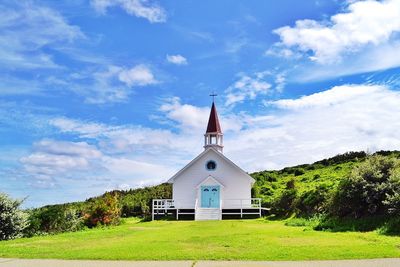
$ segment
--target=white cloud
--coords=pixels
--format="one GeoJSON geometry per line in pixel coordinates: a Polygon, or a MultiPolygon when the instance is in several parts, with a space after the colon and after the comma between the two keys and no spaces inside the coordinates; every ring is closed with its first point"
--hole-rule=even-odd
{"type": "Polygon", "coordinates": [[[318,81],[331,78],[355,74],[384,70],[400,66],[400,55],[398,52],[400,49],[400,42],[395,40],[388,43],[382,44],[378,46],[368,47],[346,59],[334,64],[323,65],[319,64],[305,64],[301,67],[292,71],[290,79],[293,81],[302,82],[318,81]]]}
{"type": "Polygon", "coordinates": [[[208,118],[208,113],[210,112],[210,108],[204,107],[197,107],[192,105],[186,104],[181,104],[179,97],[174,97],[165,101],[163,105],[161,105],[160,110],[165,113],[165,118],[172,120],[174,124],[178,123],[180,128],[181,129],[186,132],[194,131],[198,131],[205,130],[206,125],[208,118]]]}
{"type": "Polygon", "coordinates": [[[188,63],[186,58],[181,55],[177,54],[178,55],[167,55],[166,57],[167,61],[173,64],[180,65],[187,65],[188,63]]]}
{"type": "Polygon", "coordinates": [[[102,153],[94,147],[84,142],[73,142],[50,140],[43,140],[33,144],[33,153],[20,159],[21,163],[23,164],[25,175],[29,175],[33,177],[33,181],[30,182],[34,185],[49,186],[54,186],[57,176],[70,177],[75,175],[80,172],[84,172],[87,176],[87,172],[96,170],[97,161],[102,157],[102,153]]]}
{"type": "Polygon", "coordinates": [[[165,22],[167,17],[164,9],[159,5],[147,0],[91,0],[91,3],[97,12],[104,14],[109,7],[118,6],[125,10],[128,14],[147,19],[150,23],[158,23],[165,22]]]}
{"type": "Polygon", "coordinates": [[[96,149],[92,146],[84,142],[72,142],[62,141],[46,140],[42,140],[34,144],[34,148],[42,153],[50,154],[55,155],[62,155],[74,157],[97,158],[101,157],[102,153],[96,149]]]}
{"type": "MultiPolygon", "coordinates": [[[[224,153],[241,167],[250,172],[259,170],[280,168],[297,164],[308,163],[348,151],[392,149],[400,149],[400,104],[400,93],[383,86],[361,85],[341,85],[322,92],[293,99],[283,99],[267,103],[276,109],[259,110],[258,115],[238,114],[226,114],[224,109],[219,111],[222,126],[225,136],[224,153]]],[[[84,179],[92,181],[91,191],[78,195],[82,198],[121,186],[147,184],[164,181],[177,171],[202,151],[203,137],[209,113],[209,107],[200,107],[181,103],[180,99],[174,98],[165,102],[160,108],[160,118],[172,125],[170,129],[144,127],[137,125],[113,125],[62,118],[54,119],[49,123],[65,136],[72,137],[80,142],[48,140],[42,140],[33,145],[33,152],[21,159],[25,172],[31,175],[37,186],[56,186],[62,183],[67,184],[73,179],[78,184],[84,179]]]]}
{"type": "Polygon", "coordinates": [[[266,76],[271,74],[268,72],[258,72],[252,77],[247,75],[241,74],[239,80],[230,86],[225,90],[226,95],[226,99],[225,106],[231,106],[244,101],[244,100],[249,99],[253,100],[259,95],[263,95],[267,94],[271,87],[271,84],[265,80],[266,76]]]}
{"type": "Polygon", "coordinates": [[[157,82],[150,68],[142,64],[141,64],[129,69],[123,69],[119,72],[118,77],[120,81],[125,83],[129,86],[142,86],[149,85],[157,83],[157,82]]]}
{"type": "Polygon", "coordinates": [[[128,99],[134,88],[141,86],[147,86],[159,83],[154,74],[149,66],[143,64],[139,64],[130,68],[121,66],[110,65],[105,69],[73,75],[69,76],[69,84],[68,88],[78,94],[84,96],[87,103],[94,104],[98,104],[124,102],[128,99]]]}
{"type": "Polygon", "coordinates": [[[52,56],[44,51],[43,48],[48,47],[56,48],[66,43],[70,43],[79,38],[85,37],[78,26],[72,25],[58,12],[50,8],[34,4],[30,1],[21,1],[10,4],[4,3],[0,4],[0,56],[1,68],[55,68],[59,67],[53,60],[52,56]]]}
{"type": "MultiPolygon", "coordinates": [[[[307,53],[311,52],[310,59],[320,63],[330,63],[340,61],[341,56],[350,53],[350,54],[361,50],[367,46],[376,46],[388,42],[394,35],[400,31],[400,0],[371,1],[363,1],[353,2],[349,4],[345,13],[340,13],[332,16],[329,21],[318,21],[306,19],[296,21],[295,27],[285,26],[273,31],[280,36],[281,40],[277,45],[282,47],[284,52],[290,48],[307,53]]],[[[286,51],[284,54],[289,55],[286,51]]]]}
{"type": "Polygon", "coordinates": [[[321,107],[334,105],[348,101],[352,99],[374,93],[380,91],[387,90],[382,86],[371,86],[365,85],[366,86],[355,85],[343,85],[341,86],[336,86],[329,90],[321,92],[306,96],[303,96],[297,99],[284,99],[273,101],[267,101],[264,103],[276,106],[280,108],[289,109],[299,109],[321,107]]]}
{"type": "MultiPolygon", "coordinates": [[[[283,99],[267,103],[279,109],[272,111],[260,111],[259,115],[235,114],[224,115],[224,109],[219,112],[222,126],[225,136],[225,154],[248,171],[277,168],[314,161],[348,151],[359,150],[400,149],[400,123],[397,119],[400,115],[400,93],[383,86],[361,85],[341,85],[322,92],[294,99],[283,99]]],[[[196,154],[201,152],[204,132],[209,113],[209,107],[199,107],[181,103],[177,97],[164,103],[161,108],[162,115],[177,131],[126,125],[116,126],[78,121],[63,118],[52,121],[62,132],[90,138],[97,141],[102,152],[107,151],[110,157],[115,158],[111,155],[121,155],[121,166],[127,166],[130,161],[157,165],[154,170],[168,168],[171,174],[193,158],[196,154]]],[[[168,178],[161,172],[153,172],[153,176],[159,178],[168,178]]]]}
{"type": "MultiPolygon", "coordinates": [[[[179,129],[182,135],[185,134],[191,134],[194,136],[190,137],[195,139],[198,134],[205,132],[209,116],[210,111],[210,107],[199,107],[188,104],[182,104],[180,98],[174,97],[175,98],[166,99],[163,105],[161,105],[160,110],[163,114],[164,118],[170,120],[170,125],[179,129]]],[[[221,126],[225,132],[230,131],[236,131],[240,130],[243,126],[244,117],[240,115],[228,114],[230,115],[225,114],[223,109],[217,108],[219,116],[221,126]]]]}
{"type": "Polygon", "coordinates": [[[326,91],[296,99],[280,100],[270,103],[281,109],[273,115],[262,118],[239,132],[225,136],[225,152],[248,171],[252,171],[289,166],[296,164],[308,163],[348,151],[373,150],[389,150],[400,149],[400,123],[397,119],[400,115],[400,93],[383,86],[345,85],[335,87],[326,91]]]}

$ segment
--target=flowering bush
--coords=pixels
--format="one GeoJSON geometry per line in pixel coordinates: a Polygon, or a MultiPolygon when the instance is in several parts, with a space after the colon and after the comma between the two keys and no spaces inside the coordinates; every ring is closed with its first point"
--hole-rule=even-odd
{"type": "Polygon", "coordinates": [[[20,209],[20,205],[22,204],[22,200],[14,200],[8,197],[6,194],[0,193],[0,240],[4,240],[13,239],[22,236],[23,230],[28,226],[27,218],[27,214],[20,209]]]}

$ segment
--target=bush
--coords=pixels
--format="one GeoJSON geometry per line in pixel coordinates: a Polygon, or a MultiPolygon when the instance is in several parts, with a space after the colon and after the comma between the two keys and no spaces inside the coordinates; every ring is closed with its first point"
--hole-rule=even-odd
{"type": "Polygon", "coordinates": [[[386,198],[383,202],[387,211],[388,216],[389,215],[400,216],[400,167],[396,168],[394,168],[391,173],[391,175],[388,182],[389,182],[390,188],[389,192],[386,194],[386,198]]]}
{"type": "Polygon", "coordinates": [[[368,157],[366,161],[354,168],[349,176],[341,181],[334,196],[330,205],[330,210],[333,215],[341,217],[348,216],[358,218],[368,216],[388,214],[388,211],[398,212],[398,199],[396,196],[400,191],[400,161],[396,159],[385,157],[378,155],[368,157]]]}
{"type": "Polygon", "coordinates": [[[299,176],[304,174],[305,173],[303,169],[299,168],[300,169],[296,169],[294,172],[294,176],[299,176]]]}
{"type": "Polygon", "coordinates": [[[80,213],[73,209],[65,207],[64,205],[55,205],[53,206],[46,206],[42,208],[31,210],[29,212],[29,226],[24,230],[24,235],[29,237],[31,236],[43,234],[48,233],[54,234],[63,232],[76,231],[81,229],[84,227],[83,223],[83,219],[80,213]]]}
{"type": "Polygon", "coordinates": [[[85,224],[89,227],[94,227],[98,225],[116,225],[120,223],[121,213],[121,209],[119,204],[118,195],[117,193],[107,193],[101,198],[95,200],[89,208],[84,216],[85,224]]]}
{"type": "Polygon", "coordinates": [[[326,212],[327,207],[327,202],[330,193],[329,186],[324,184],[321,184],[315,188],[308,191],[303,192],[298,198],[295,205],[299,216],[304,216],[309,217],[315,214],[321,214],[326,212]]]}
{"type": "Polygon", "coordinates": [[[16,238],[22,236],[24,230],[27,226],[27,217],[26,213],[19,209],[23,201],[19,200],[14,200],[8,197],[6,194],[0,193],[0,240],[7,240],[16,238]]]}
{"type": "Polygon", "coordinates": [[[348,217],[346,218],[331,217],[327,216],[322,216],[317,225],[314,226],[314,230],[338,232],[351,231],[359,231],[363,232],[370,231],[374,230],[383,226],[387,220],[387,217],[377,216],[367,217],[356,219],[348,217]]]}
{"type": "Polygon", "coordinates": [[[379,233],[389,235],[400,235],[400,217],[395,217],[397,218],[392,218],[387,221],[378,231],[379,233]]]}
{"type": "Polygon", "coordinates": [[[271,209],[272,213],[278,216],[283,217],[287,217],[294,213],[295,203],[295,202],[297,195],[297,189],[296,189],[294,180],[289,180],[286,185],[286,188],[272,203],[271,209]]]}

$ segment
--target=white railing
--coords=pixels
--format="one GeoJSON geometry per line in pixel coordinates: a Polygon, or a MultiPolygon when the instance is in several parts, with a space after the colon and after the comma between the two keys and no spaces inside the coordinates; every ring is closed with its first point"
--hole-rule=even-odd
{"type": "Polygon", "coordinates": [[[260,208],[261,206],[261,198],[253,198],[249,199],[224,199],[224,203],[223,208],[226,209],[238,209],[242,208],[245,209],[250,208],[248,209],[256,208],[260,208]]]}
{"type": "MultiPolygon", "coordinates": [[[[262,211],[261,202],[261,198],[252,198],[248,199],[220,199],[220,210],[222,211],[223,209],[240,210],[240,212],[222,213],[225,214],[239,214],[242,218],[244,214],[257,214],[261,217],[261,209],[262,211]],[[252,212],[246,211],[247,210],[253,210],[252,212]],[[253,213],[255,209],[258,212],[253,213]]],[[[167,214],[171,209],[176,210],[176,217],[178,220],[179,214],[185,214],[179,212],[179,209],[197,209],[200,201],[196,198],[194,202],[190,202],[181,200],[167,199],[153,199],[152,206],[152,217],[153,221],[155,212],[161,211],[162,213],[167,214]]]]}
{"type": "Polygon", "coordinates": [[[153,209],[166,209],[175,208],[175,203],[173,199],[153,199],[153,209]]]}
{"type": "MultiPolygon", "coordinates": [[[[220,209],[235,209],[244,208],[242,209],[251,208],[261,208],[261,198],[252,198],[250,199],[220,199],[220,209]]],[[[198,207],[199,201],[196,197],[195,203],[186,201],[184,202],[179,200],[169,199],[153,199],[153,209],[172,209],[179,208],[184,204],[189,208],[191,207],[195,209],[198,207]]]]}

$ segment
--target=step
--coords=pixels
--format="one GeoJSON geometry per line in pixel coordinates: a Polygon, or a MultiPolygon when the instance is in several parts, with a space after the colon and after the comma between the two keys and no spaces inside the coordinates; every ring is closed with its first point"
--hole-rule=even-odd
{"type": "Polygon", "coordinates": [[[220,220],[221,218],[221,213],[220,209],[202,209],[200,208],[196,210],[195,219],[196,220],[220,220]]]}

